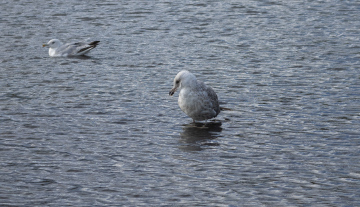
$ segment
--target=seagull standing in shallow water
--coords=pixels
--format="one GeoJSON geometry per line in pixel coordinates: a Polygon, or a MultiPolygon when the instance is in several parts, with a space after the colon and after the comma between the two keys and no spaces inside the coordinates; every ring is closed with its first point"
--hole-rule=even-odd
{"type": "Polygon", "coordinates": [[[220,109],[218,101],[218,97],[212,88],[207,86],[202,82],[197,80],[195,76],[187,70],[182,70],[184,71],[179,72],[174,79],[174,86],[169,93],[170,97],[174,94],[179,87],[181,93],[179,94],[178,103],[183,112],[193,119],[193,122],[205,120],[210,119],[216,117],[220,113],[220,109]]]}
{"type": "Polygon", "coordinates": [[[88,43],[81,42],[75,43],[71,43],[63,44],[60,40],[56,39],[51,39],[47,44],[43,44],[43,47],[47,46],[51,47],[49,49],[49,55],[52,57],[59,57],[76,56],[80,56],[85,54],[96,47],[100,41],[95,41],[88,43]]]}

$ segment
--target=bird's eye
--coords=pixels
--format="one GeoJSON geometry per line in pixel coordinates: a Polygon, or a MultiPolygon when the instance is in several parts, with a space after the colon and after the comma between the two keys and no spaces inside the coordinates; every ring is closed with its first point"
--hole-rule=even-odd
{"type": "Polygon", "coordinates": [[[175,83],[178,84],[179,84],[180,81],[178,80],[177,79],[175,83]]]}

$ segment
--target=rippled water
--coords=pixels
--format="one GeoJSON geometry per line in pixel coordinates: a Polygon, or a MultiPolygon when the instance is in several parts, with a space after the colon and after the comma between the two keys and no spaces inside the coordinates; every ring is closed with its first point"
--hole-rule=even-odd
{"type": "Polygon", "coordinates": [[[360,4],[356,1],[132,1],[102,1],[97,3],[81,1],[19,1],[1,2],[0,38],[1,50],[0,85],[0,205],[5,206],[171,206],[360,206],[360,28],[360,4]],[[215,122],[194,124],[177,106],[177,97],[168,97],[174,76],[182,69],[188,69],[217,92],[222,106],[232,110],[220,112],[215,122]],[[49,58],[47,49],[40,46],[53,38],[57,38],[66,42],[86,40],[101,40],[100,45],[86,58],[49,58]]]}

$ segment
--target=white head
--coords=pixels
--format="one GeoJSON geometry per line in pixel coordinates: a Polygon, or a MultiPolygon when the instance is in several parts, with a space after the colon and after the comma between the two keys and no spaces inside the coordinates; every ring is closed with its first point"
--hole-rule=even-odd
{"type": "Polygon", "coordinates": [[[170,97],[171,96],[175,93],[178,88],[180,88],[180,89],[184,87],[191,86],[192,84],[196,84],[196,78],[193,74],[186,70],[183,70],[179,72],[174,79],[174,86],[169,93],[170,97]]]}
{"type": "Polygon", "coordinates": [[[54,49],[57,48],[62,45],[61,41],[57,39],[54,39],[50,40],[47,44],[43,44],[43,47],[48,46],[49,46],[49,47],[54,49]]]}

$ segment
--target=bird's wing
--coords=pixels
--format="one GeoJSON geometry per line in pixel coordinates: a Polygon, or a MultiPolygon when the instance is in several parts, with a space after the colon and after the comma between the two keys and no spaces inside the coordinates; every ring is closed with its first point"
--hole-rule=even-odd
{"type": "Polygon", "coordinates": [[[82,44],[78,46],[76,52],[77,55],[82,55],[88,52],[96,47],[100,41],[92,41],[94,42],[86,43],[79,43],[82,44]]]}
{"type": "Polygon", "coordinates": [[[57,54],[62,56],[71,55],[75,54],[78,47],[82,46],[80,44],[82,43],[68,43],[66,44],[65,44],[59,47],[56,51],[57,54]]]}
{"type": "Polygon", "coordinates": [[[204,91],[205,91],[206,94],[205,94],[210,101],[211,104],[213,109],[217,112],[216,113],[217,115],[220,111],[219,103],[218,101],[218,97],[214,90],[210,87],[204,84],[203,82],[199,81],[198,82],[198,83],[200,87],[204,91]]]}
{"type": "Polygon", "coordinates": [[[83,55],[91,50],[96,47],[99,42],[100,41],[93,41],[95,42],[87,43],[82,42],[70,43],[66,44],[59,48],[58,53],[61,53],[61,55],[68,55],[70,56],[83,55]]]}

